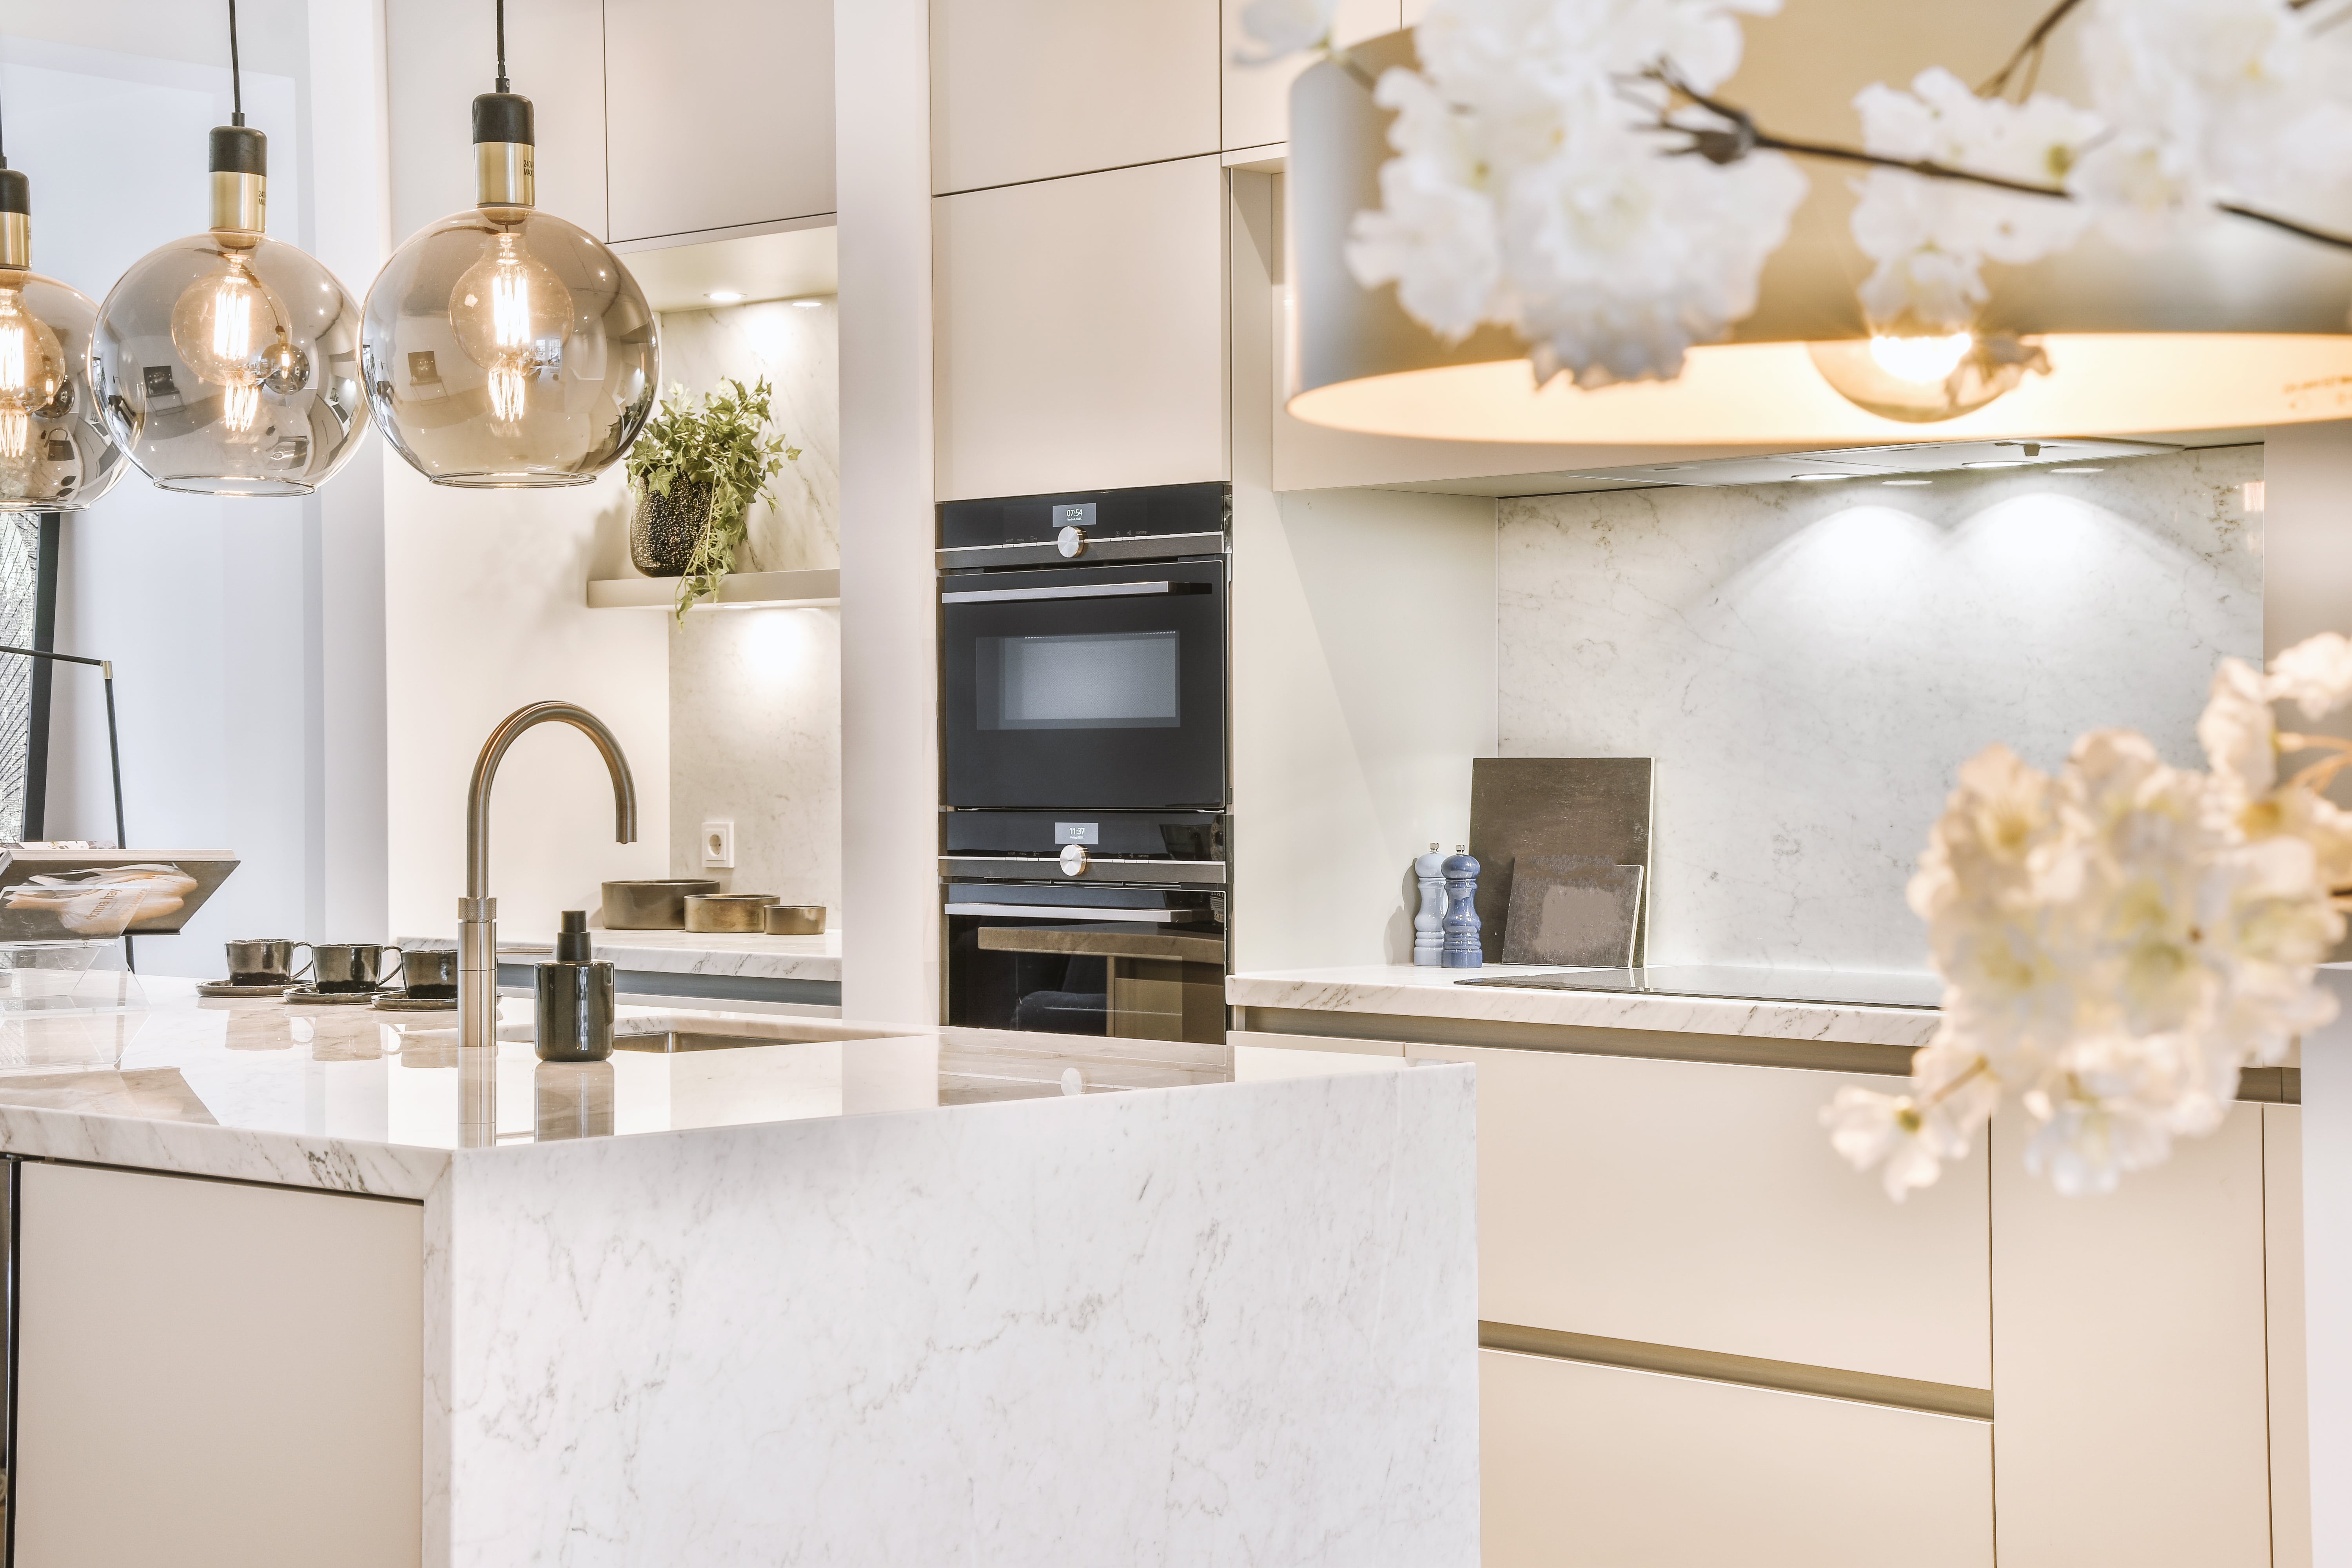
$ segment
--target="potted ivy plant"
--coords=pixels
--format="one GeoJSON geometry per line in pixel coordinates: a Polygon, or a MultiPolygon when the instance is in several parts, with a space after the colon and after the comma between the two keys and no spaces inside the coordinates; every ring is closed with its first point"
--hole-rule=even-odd
{"type": "Polygon", "coordinates": [[[630,531],[634,564],[647,575],[681,578],[677,612],[681,616],[698,601],[714,595],[734,565],[735,552],[744,540],[748,510],[756,500],[774,500],[767,481],[802,454],[780,434],[770,435],[772,387],[763,376],[750,389],[735,379],[700,403],[676,386],[631,446],[625,466],[637,500],[630,531]]]}

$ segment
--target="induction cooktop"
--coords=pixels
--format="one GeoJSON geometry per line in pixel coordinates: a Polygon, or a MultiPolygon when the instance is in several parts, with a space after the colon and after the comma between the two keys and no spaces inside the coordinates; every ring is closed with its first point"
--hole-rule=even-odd
{"type": "Polygon", "coordinates": [[[1633,969],[1586,969],[1465,978],[1455,983],[1466,985],[1907,1008],[1932,1011],[1939,1008],[1943,989],[1941,978],[1930,973],[1843,972],[1739,967],[1724,965],[1674,965],[1633,969]]]}

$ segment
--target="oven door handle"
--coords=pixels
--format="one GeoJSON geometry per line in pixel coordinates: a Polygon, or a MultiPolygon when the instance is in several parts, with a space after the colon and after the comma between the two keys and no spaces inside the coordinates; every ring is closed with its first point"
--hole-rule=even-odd
{"type": "Polygon", "coordinates": [[[947,914],[1051,921],[1076,920],[1172,924],[1196,923],[1205,919],[1205,911],[1194,910],[1161,910],[1133,908],[1096,908],[1045,904],[1015,904],[950,902],[943,907],[947,914]]]}
{"type": "Polygon", "coordinates": [[[962,604],[1139,596],[1206,591],[1208,584],[1191,582],[1149,581],[1119,584],[1083,584],[1067,586],[942,592],[941,604],[962,604]]]}

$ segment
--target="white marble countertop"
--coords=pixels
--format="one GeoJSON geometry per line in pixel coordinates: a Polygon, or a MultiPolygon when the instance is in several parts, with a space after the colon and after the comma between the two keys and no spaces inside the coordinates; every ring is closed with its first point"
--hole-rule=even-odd
{"type": "MultiPolygon", "coordinates": [[[[842,936],[837,928],[817,935],[797,936],[691,932],[667,930],[614,931],[594,928],[590,931],[594,956],[625,970],[669,973],[696,973],[758,978],[839,982],[841,975],[842,936]]],[[[501,932],[500,953],[511,962],[529,963],[533,952],[551,952],[552,937],[501,932]]],[[[455,946],[453,938],[406,939],[419,946],[455,946]]]]}
{"type": "Polygon", "coordinates": [[[1941,1016],[1932,1011],[1913,1008],[1457,984],[1459,979],[1559,973],[1559,966],[1487,966],[1473,971],[1405,965],[1366,965],[1233,974],[1227,981],[1226,1000],[1232,1005],[1494,1022],[1677,1032],[1906,1047],[1925,1046],[1932,1037],[1941,1016]]]}
{"type": "Polygon", "coordinates": [[[202,999],[188,980],[145,978],[145,1011],[11,1022],[0,1035],[0,1152],[410,1198],[424,1196],[459,1149],[490,1151],[585,1135],[662,1132],[1121,1089],[1229,1083],[1230,1056],[1223,1047],[949,1028],[919,1032],[711,1010],[622,1006],[617,1033],[650,1043],[673,1034],[761,1043],[677,1051],[619,1048],[603,1064],[545,1064],[535,1059],[528,1000],[501,1002],[501,1043],[495,1053],[460,1051],[452,1014],[385,1014],[362,1006],[291,1006],[273,999],[202,999]]]}

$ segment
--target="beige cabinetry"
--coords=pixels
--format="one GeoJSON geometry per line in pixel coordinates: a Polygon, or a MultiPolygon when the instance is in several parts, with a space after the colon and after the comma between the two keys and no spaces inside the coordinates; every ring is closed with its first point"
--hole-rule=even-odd
{"type": "Polygon", "coordinates": [[[932,185],[937,193],[965,191],[1211,153],[1219,148],[1220,83],[1219,0],[930,0],[932,185]]]}
{"type": "Polygon", "coordinates": [[[1991,1568],[1991,1425],[1982,1421],[1539,1357],[1481,1351],[1482,1555],[1486,1568],[1991,1568]]]}
{"type": "Polygon", "coordinates": [[[2264,1215],[2264,1107],[2241,1104],[2210,1137],[2179,1142],[2166,1163],[2126,1177],[2117,1193],[2099,1198],[2063,1198],[2021,1167],[2027,1125],[2014,1118],[1997,1122],[1992,1141],[1993,1245],[2000,1553],[2002,1568],[2069,1568],[2087,1563],[2129,1563],[2153,1568],[2252,1568],[2272,1563],[2264,1215]]]}
{"type": "Polygon", "coordinates": [[[830,0],[700,0],[688,7],[663,0],[604,0],[612,240],[623,241],[774,224],[831,214],[835,209],[833,5],[830,0]]]}
{"type": "MultiPolygon", "coordinates": [[[[1243,28],[1242,18],[1252,0],[1222,0],[1223,34],[1223,146],[1229,151],[1286,142],[1288,87],[1313,58],[1303,52],[1269,64],[1249,63],[1261,50],[1243,28]]],[[[1402,24],[1399,0],[1338,0],[1334,16],[1333,38],[1343,46],[1396,30],[1402,24]]]]}
{"type": "Polygon", "coordinates": [[[1885,1081],[1828,1072],[1518,1049],[1413,1046],[1414,1058],[1475,1062],[1478,1068],[1481,1317],[1495,1321],[1985,1390],[1991,1383],[1985,1158],[1980,1149],[1937,1185],[1897,1207],[1828,1148],[1817,1115],[1843,1083],[1885,1087],[1885,1081]]]}
{"type": "Polygon", "coordinates": [[[16,1568],[415,1568],[422,1556],[422,1207],[414,1205],[84,1167],[26,1163],[21,1169],[18,1377],[14,1534],[16,1568]]]}
{"type": "Polygon", "coordinates": [[[1218,479],[1227,475],[1223,168],[1214,155],[940,197],[934,201],[934,377],[937,493],[940,500],[1218,479]]]}

